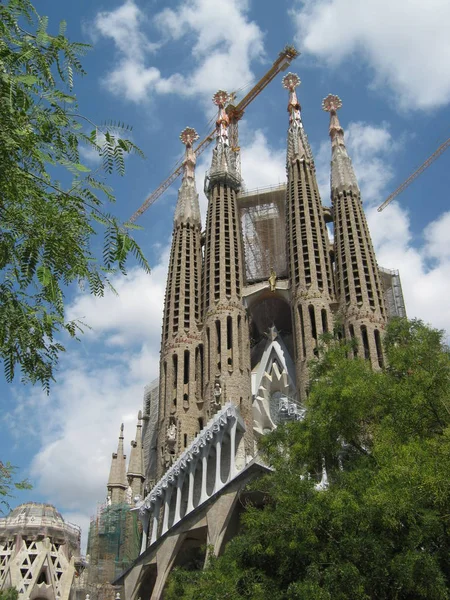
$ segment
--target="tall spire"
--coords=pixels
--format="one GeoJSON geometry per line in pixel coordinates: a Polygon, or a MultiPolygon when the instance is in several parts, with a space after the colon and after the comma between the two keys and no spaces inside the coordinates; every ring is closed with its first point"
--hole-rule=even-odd
{"type": "Polygon", "coordinates": [[[342,106],[342,101],[338,96],[330,94],[322,101],[322,106],[323,110],[330,113],[330,122],[329,133],[331,140],[332,149],[331,170],[331,192],[341,192],[345,190],[350,190],[359,193],[359,188],[351,160],[347,152],[344,139],[344,131],[339,122],[337,112],[342,106]]]}
{"type": "Polygon", "coordinates": [[[183,222],[200,223],[201,218],[197,192],[195,182],[195,171],[196,159],[193,144],[199,137],[194,128],[186,127],[180,135],[180,139],[186,147],[183,166],[184,166],[182,181],[178,195],[178,200],[175,212],[174,220],[176,224],[183,222]]]}
{"type": "Polygon", "coordinates": [[[142,412],[139,410],[135,440],[131,442],[131,447],[130,458],[128,468],[128,481],[132,491],[132,496],[133,498],[138,495],[142,495],[142,486],[145,479],[144,470],[143,450],[142,441],[142,412]]]}
{"type": "Polygon", "coordinates": [[[193,439],[198,431],[198,421],[204,419],[203,406],[201,400],[201,378],[196,375],[202,371],[200,365],[202,357],[200,282],[202,254],[201,249],[201,219],[197,193],[195,185],[195,155],[192,146],[198,135],[194,129],[186,127],[179,137],[186,148],[182,183],[180,187],[175,215],[164,308],[160,371],[158,440],[158,451],[157,476],[161,476],[193,439]]]}
{"type": "Polygon", "coordinates": [[[295,90],[301,83],[299,76],[291,72],[284,76],[282,83],[283,87],[289,91],[289,98],[287,110],[289,114],[289,121],[287,159],[288,163],[297,159],[309,161],[313,165],[314,163],[312,153],[307,136],[304,130],[301,115],[301,107],[295,90]]]}
{"type": "Polygon", "coordinates": [[[361,195],[350,157],[345,146],[343,130],[336,114],[343,104],[338,96],[330,94],[322,101],[322,108],[330,114],[330,133],[332,149],[331,168],[331,198],[333,206],[336,293],[344,331],[347,338],[356,340],[357,344],[355,352],[369,360],[374,368],[382,367],[384,358],[381,337],[386,321],[386,314],[381,279],[371,238],[361,200],[361,195]]]}
{"type": "Polygon", "coordinates": [[[235,189],[240,188],[240,178],[236,169],[236,162],[234,154],[229,145],[229,129],[230,121],[225,109],[225,106],[229,98],[229,94],[221,89],[213,95],[213,103],[218,107],[218,116],[216,122],[216,147],[214,148],[211,166],[205,186],[207,192],[209,188],[218,178],[228,181],[226,182],[235,189]]]}
{"type": "Polygon", "coordinates": [[[120,430],[117,452],[112,454],[112,459],[110,473],[107,486],[109,499],[112,504],[122,503],[125,499],[125,494],[128,487],[126,472],[126,456],[123,451],[123,445],[124,435],[123,437],[124,426],[122,422],[120,430]]]}
{"type": "Polygon", "coordinates": [[[240,407],[241,414],[248,424],[244,437],[245,455],[253,455],[254,449],[252,423],[252,406],[251,383],[248,375],[250,367],[249,330],[248,317],[242,298],[244,283],[244,263],[242,234],[237,196],[241,183],[236,167],[235,155],[229,144],[229,119],[225,109],[228,94],[220,90],[213,96],[213,102],[219,108],[216,124],[216,146],[213,151],[211,168],[205,182],[205,191],[208,197],[208,205],[205,234],[202,286],[203,314],[203,344],[204,348],[203,373],[203,394],[207,416],[211,417],[228,400],[240,407]]]}
{"type": "Polygon", "coordinates": [[[309,377],[308,364],[317,354],[320,335],[332,329],[333,316],[330,305],[334,298],[334,285],[329,250],[329,241],[315,171],[312,153],[302,124],[300,108],[295,89],[301,83],[297,74],[289,73],[283,79],[282,84],[289,92],[288,110],[289,114],[289,124],[287,144],[287,165],[286,220],[288,268],[294,323],[294,333],[296,341],[296,356],[297,390],[301,401],[306,397],[307,385],[309,377]]]}

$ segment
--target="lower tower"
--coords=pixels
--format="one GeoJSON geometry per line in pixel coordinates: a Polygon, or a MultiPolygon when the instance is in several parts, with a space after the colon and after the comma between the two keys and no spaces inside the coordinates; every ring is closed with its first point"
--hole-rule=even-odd
{"type": "Polygon", "coordinates": [[[217,139],[210,170],[205,181],[205,191],[208,197],[208,204],[203,272],[204,360],[204,397],[209,417],[229,400],[237,405],[246,424],[245,443],[245,454],[253,454],[252,410],[248,316],[242,301],[243,277],[243,243],[237,203],[237,196],[241,185],[240,178],[236,171],[233,153],[228,144],[228,133],[229,119],[224,108],[228,97],[226,92],[218,91],[212,99],[220,111],[216,123],[217,139]]]}
{"type": "Polygon", "coordinates": [[[339,313],[347,338],[356,340],[355,353],[369,360],[374,368],[382,368],[384,360],[381,337],[386,321],[386,312],[381,279],[361,199],[361,195],[350,157],[348,155],[344,140],[344,133],[337,116],[337,111],[342,105],[340,98],[331,94],[322,102],[323,109],[330,113],[330,135],[332,148],[331,171],[331,194],[334,216],[334,233],[336,284],[336,290],[339,307],[339,313]]]}

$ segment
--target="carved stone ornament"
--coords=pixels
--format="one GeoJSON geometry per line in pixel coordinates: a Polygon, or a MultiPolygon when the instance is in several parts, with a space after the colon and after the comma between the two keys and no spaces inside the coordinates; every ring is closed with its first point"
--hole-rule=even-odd
{"type": "Polygon", "coordinates": [[[272,266],[271,271],[268,280],[270,287],[270,291],[275,293],[276,289],[277,276],[272,266]]]}

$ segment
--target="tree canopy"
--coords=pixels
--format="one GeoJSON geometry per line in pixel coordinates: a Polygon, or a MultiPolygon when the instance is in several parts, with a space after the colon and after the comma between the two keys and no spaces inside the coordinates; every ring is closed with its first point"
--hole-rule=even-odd
{"type": "Polygon", "coordinates": [[[385,340],[388,367],[382,372],[373,372],[363,359],[348,359],[352,349],[344,342],[329,338],[324,341],[319,360],[312,366],[312,383],[304,421],[282,426],[262,439],[260,451],[275,471],[253,484],[265,497],[263,506],[248,506],[244,513],[241,533],[228,544],[222,557],[213,557],[204,572],[175,571],[170,580],[165,598],[183,600],[243,599],[266,600],[313,600],[448,599],[450,583],[450,356],[441,332],[429,328],[418,321],[395,320],[389,324],[385,340]],[[326,489],[316,489],[325,465],[329,484],[326,489]]]}
{"type": "Polygon", "coordinates": [[[15,476],[17,469],[8,462],[4,463],[0,460],[0,514],[5,511],[3,509],[9,510],[10,507],[7,499],[13,496],[12,492],[15,490],[31,489],[31,485],[27,480],[19,481],[15,481],[15,476]]]}
{"type": "Polygon", "coordinates": [[[9,589],[1,590],[0,593],[0,600],[18,600],[18,591],[14,588],[7,588],[9,589]]]}
{"type": "Polygon", "coordinates": [[[48,390],[59,355],[64,349],[62,333],[75,337],[82,329],[79,322],[66,322],[64,307],[65,292],[70,284],[85,286],[93,295],[102,296],[110,276],[118,270],[125,272],[125,264],[130,252],[147,271],[148,265],[139,247],[129,233],[130,225],[123,225],[105,210],[105,204],[115,202],[112,190],[105,184],[104,176],[115,172],[124,175],[124,156],[132,151],[142,154],[130,139],[122,139],[129,129],[122,124],[111,123],[100,128],[79,113],[73,92],[74,76],[85,74],[79,57],[89,49],[87,45],[69,41],[65,35],[66,23],[61,22],[57,36],[47,32],[48,18],[39,16],[29,0],[10,0],[0,5],[0,359],[3,363],[6,379],[12,381],[19,367],[23,381],[40,382],[48,390]],[[80,161],[80,149],[83,145],[97,152],[101,159],[101,166],[94,173],[80,161]],[[99,259],[93,250],[93,239],[100,234],[104,236],[103,254],[99,259]]]}

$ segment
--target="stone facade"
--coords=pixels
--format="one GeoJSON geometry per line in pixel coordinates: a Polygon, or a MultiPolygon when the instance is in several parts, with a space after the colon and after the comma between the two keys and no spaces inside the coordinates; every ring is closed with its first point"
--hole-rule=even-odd
{"type": "MultiPolygon", "coordinates": [[[[256,440],[284,420],[302,420],[308,387],[308,363],[315,358],[321,334],[335,330],[355,341],[355,353],[380,368],[383,363],[381,336],[388,316],[405,316],[398,272],[379,271],[362,206],[360,194],[336,113],[336,100],[327,99],[323,107],[331,113],[332,163],[332,209],[321,205],[312,152],[303,126],[296,88],[301,81],[291,72],[282,81],[288,92],[287,185],[243,193],[236,155],[228,140],[229,121],[226,92],[218,91],[213,99],[218,109],[215,146],[204,188],[209,202],[203,239],[194,174],[193,130],[187,128],[181,137],[186,146],[184,173],[176,209],[163,321],[159,403],[154,388],[144,405],[144,447],[146,481],[144,497],[136,505],[143,531],[140,557],[115,583],[123,586],[126,600],[158,600],[163,596],[168,574],[175,565],[202,568],[207,558],[201,547],[211,543],[217,553],[239,528],[236,499],[252,477],[268,469],[258,461],[256,440]],[[326,223],[334,223],[334,246],[330,243],[326,223]],[[390,297],[387,311],[383,295],[390,297]]],[[[325,465],[315,476],[317,490],[328,487],[325,465]]]]}
{"type": "Polygon", "coordinates": [[[85,566],[80,556],[80,528],[65,522],[61,515],[51,504],[27,503],[17,507],[5,518],[0,518],[0,591],[14,586],[18,591],[20,600],[38,599],[53,600],[68,600],[74,597],[71,589],[74,577],[79,575],[85,566]]]}

